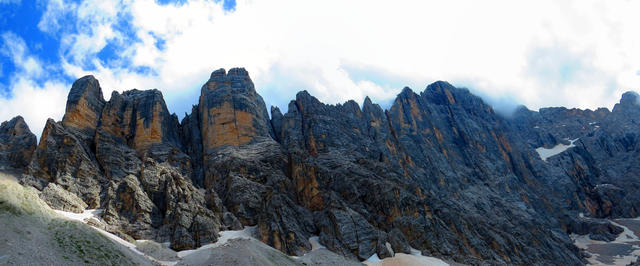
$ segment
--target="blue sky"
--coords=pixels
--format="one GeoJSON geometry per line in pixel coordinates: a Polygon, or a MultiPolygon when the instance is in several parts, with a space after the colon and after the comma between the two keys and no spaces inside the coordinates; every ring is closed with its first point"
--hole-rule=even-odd
{"type": "Polygon", "coordinates": [[[107,100],[113,90],[144,89],[156,88],[161,90],[170,109],[181,117],[196,103],[200,88],[214,69],[245,66],[267,105],[275,105],[285,112],[288,103],[299,90],[306,90],[326,103],[340,103],[350,99],[362,102],[367,95],[386,108],[405,85],[421,92],[432,81],[446,80],[457,86],[465,86],[505,113],[519,103],[534,109],[546,106],[563,106],[584,108],[611,107],[619,98],[622,92],[640,87],[640,15],[640,4],[629,1],[544,1],[527,2],[491,0],[480,3],[471,0],[437,1],[382,1],[374,0],[332,1],[272,0],[268,1],[148,0],[0,0],[0,121],[8,120],[16,115],[23,115],[34,132],[39,135],[47,118],[61,119],[69,88],[75,79],[90,73],[99,79],[107,100]]]}
{"type": "MultiPolygon", "coordinates": [[[[61,43],[63,35],[78,33],[87,30],[82,28],[86,26],[76,22],[78,16],[72,12],[67,12],[59,19],[54,27],[43,27],[41,23],[43,16],[50,6],[47,1],[11,0],[0,0],[0,28],[3,33],[11,33],[24,41],[25,49],[36,55],[41,63],[51,66],[59,65],[61,57],[66,57],[68,52],[61,43]]],[[[139,41],[134,30],[134,25],[130,25],[131,15],[121,11],[111,27],[123,34],[121,39],[112,40],[105,45],[94,55],[104,65],[115,67],[120,67],[128,63],[127,58],[118,54],[118,50],[127,43],[139,41]]],[[[4,52],[0,58],[0,95],[11,98],[11,91],[10,86],[12,74],[16,73],[17,68],[8,52],[4,52]]],[[[69,76],[59,67],[50,67],[47,74],[37,81],[40,86],[48,79],[55,78],[69,83],[79,77],[69,76]]],[[[235,8],[235,0],[212,2],[217,4],[221,4],[224,10],[232,13],[235,8]]],[[[173,5],[180,6],[185,4],[187,0],[161,0],[155,2],[160,5],[173,5]]],[[[88,71],[95,70],[95,65],[81,59],[78,63],[88,71]]],[[[132,71],[143,74],[154,70],[144,67],[133,67],[132,71]]],[[[81,5],[82,1],[72,0],[64,3],[63,5],[81,5]]],[[[158,39],[156,44],[159,49],[163,49],[163,39],[158,39]]],[[[3,50],[8,50],[5,41],[3,50]]],[[[86,61],[94,58],[85,58],[86,61]]]]}

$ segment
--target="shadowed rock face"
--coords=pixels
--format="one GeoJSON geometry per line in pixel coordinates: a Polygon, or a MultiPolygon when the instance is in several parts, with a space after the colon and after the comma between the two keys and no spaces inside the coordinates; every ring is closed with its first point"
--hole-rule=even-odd
{"type": "Polygon", "coordinates": [[[50,182],[56,183],[65,189],[77,195],[85,201],[89,208],[98,208],[101,202],[100,196],[104,183],[108,182],[102,173],[100,166],[96,160],[89,146],[84,140],[86,136],[84,133],[72,127],[67,128],[60,122],[56,122],[52,119],[48,119],[41,137],[40,142],[35,152],[32,160],[27,170],[28,175],[22,181],[27,184],[32,185],[39,189],[43,189],[50,182]]]}
{"type": "Polygon", "coordinates": [[[640,162],[638,136],[640,129],[638,97],[634,91],[623,94],[619,103],[610,111],[602,107],[594,111],[588,110],[557,108],[544,108],[537,112],[521,109],[511,122],[526,143],[531,147],[550,147],[558,143],[567,143],[569,139],[577,139],[576,146],[548,159],[549,168],[556,172],[565,172],[568,176],[575,188],[567,192],[574,196],[570,198],[573,208],[580,209],[594,217],[601,218],[636,217],[640,214],[640,193],[638,163],[640,162]]]}
{"type": "Polygon", "coordinates": [[[171,241],[173,249],[189,249],[217,240],[217,231],[256,225],[260,240],[288,254],[300,255],[312,249],[308,239],[314,235],[329,249],[354,260],[363,260],[375,254],[382,258],[393,255],[387,247],[398,253],[415,248],[427,254],[469,264],[548,264],[581,265],[583,261],[567,233],[589,234],[611,240],[620,230],[597,219],[578,218],[579,211],[597,217],[637,217],[637,140],[639,110],[635,94],[626,94],[613,111],[551,108],[534,112],[521,107],[511,118],[500,117],[477,96],[439,80],[418,94],[405,87],[388,111],[366,98],[361,108],[354,100],[338,105],[325,105],[305,91],[298,93],[285,114],[273,107],[270,118],[245,69],[217,70],[204,84],[198,104],[178,123],[177,117],[169,113],[159,90],[114,92],[109,102],[104,103],[97,81],[87,76],[74,83],[63,123],[49,121],[22,182],[43,189],[52,182],[81,198],[88,206],[104,208],[103,218],[106,230],[136,238],[153,238],[160,242],[171,241]],[[564,138],[580,138],[579,145],[543,162],[534,149],[568,142],[564,138]],[[95,124],[86,118],[96,116],[95,124]]]}
{"type": "Polygon", "coordinates": [[[8,121],[3,122],[0,126],[0,169],[15,168],[23,168],[28,165],[36,146],[36,136],[32,133],[22,117],[18,116],[8,121]]]}

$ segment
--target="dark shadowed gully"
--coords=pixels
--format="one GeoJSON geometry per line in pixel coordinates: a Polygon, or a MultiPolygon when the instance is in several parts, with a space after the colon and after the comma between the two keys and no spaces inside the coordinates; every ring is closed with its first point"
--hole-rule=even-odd
{"type": "Polygon", "coordinates": [[[0,167],[23,170],[21,182],[43,191],[42,198],[55,208],[79,212],[86,208],[102,208],[102,227],[122,237],[170,242],[174,250],[192,249],[217,240],[219,231],[257,225],[259,240],[289,255],[300,255],[312,249],[308,239],[317,235],[321,244],[351,260],[364,260],[375,254],[381,258],[416,249],[427,255],[467,264],[578,265],[586,262],[568,234],[590,235],[592,239],[613,240],[623,230],[604,219],[640,216],[640,109],[636,93],[626,93],[612,111],[545,108],[537,112],[521,107],[510,119],[499,116],[482,99],[440,80],[418,93],[405,87],[387,111],[367,98],[361,106],[352,101],[336,105],[325,105],[305,91],[299,92],[284,115],[278,108],[271,108],[271,120],[264,102],[244,69],[216,70],[203,86],[199,102],[181,122],[168,111],[161,93],[157,90],[116,92],[105,102],[98,81],[90,75],[77,80],[70,91],[63,121],[48,120],[39,145],[20,116],[0,126],[0,167]],[[535,148],[550,148],[576,139],[575,146],[542,161],[535,148]]]}

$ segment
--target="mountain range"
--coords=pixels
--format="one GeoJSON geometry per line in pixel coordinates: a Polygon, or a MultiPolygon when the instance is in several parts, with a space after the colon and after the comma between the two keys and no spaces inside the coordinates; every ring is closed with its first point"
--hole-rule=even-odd
{"type": "Polygon", "coordinates": [[[218,240],[219,232],[255,226],[258,240],[288,255],[299,256],[311,250],[310,238],[317,236],[320,244],[352,261],[363,261],[376,254],[380,259],[417,249],[424,255],[464,264],[515,265],[585,265],[585,251],[574,245],[571,235],[588,235],[592,240],[613,241],[624,230],[609,220],[640,216],[640,96],[628,91],[612,109],[582,110],[557,107],[533,111],[521,106],[512,115],[497,114],[490,105],[467,90],[439,80],[418,93],[405,87],[386,111],[367,97],[361,105],[353,101],[335,105],[324,104],[304,90],[298,93],[285,114],[275,106],[269,112],[245,69],[215,70],[202,88],[199,101],[181,121],[168,110],[160,90],[113,92],[107,102],[97,79],[90,75],[73,82],[62,121],[48,120],[39,142],[20,116],[0,125],[0,168],[20,173],[20,184],[37,189],[40,198],[54,209],[79,213],[89,209],[103,209],[92,225],[126,239],[149,239],[160,243],[169,242],[172,250],[190,250],[218,240]]]}

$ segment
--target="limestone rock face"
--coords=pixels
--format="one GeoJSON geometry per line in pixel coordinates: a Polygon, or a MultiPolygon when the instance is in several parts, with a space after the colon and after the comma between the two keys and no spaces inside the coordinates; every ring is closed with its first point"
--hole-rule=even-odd
{"type": "Polygon", "coordinates": [[[30,161],[37,144],[35,135],[30,131],[28,126],[20,115],[8,121],[3,122],[0,125],[0,169],[5,169],[9,168],[14,169],[20,169],[26,167],[30,161]]]}
{"type": "Polygon", "coordinates": [[[202,88],[199,103],[199,107],[203,148],[207,154],[212,150],[225,145],[236,145],[247,144],[258,138],[271,138],[272,132],[267,111],[263,99],[256,91],[247,71],[241,68],[233,68],[228,73],[223,69],[214,71],[209,80],[202,88]]]}
{"type": "Polygon", "coordinates": [[[549,173],[544,169],[533,171],[533,150],[518,143],[517,135],[510,133],[507,121],[497,115],[478,97],[444,82],[435,82],[419,95],[407,88],[398,96],[390,109],[386,112],[366,98],[362,108],[352,101],[337,105],[324,105],[306,92],[299,93],[289,105],[289,111],[282,116],[274,113],[272,123],[276,137],[289,155],[289,171],[299,204],[316,212],[314,220],[321,242],[330,249],[355,259],[362,259],[381,249],[389,239],[380,237],[376,229],[393,232],[396,243],[393,252],[406,252],[408,245],[431,254],[470,264],[486,261],[519,264],[533,263],[545,257],[553,257],[568,264],[581,264],[578,253],[567,236],[558,238],[552,228],[560,227],[559,215],[544,207],[555,194],[539,192],[552,190],[536,179],[549,173]],[[513,248],[529,254],[525,256],[514,255],[513,248]],[[403,242],[398,231],[404,236],[407,245],[399,245],[403,242]]]}
{"type": "Polygon", "coordinates": [[[594,111],[588,110],[557,108],[544,108],[536,112],[521,108],[510,122],[526,143],[533,148],[543,147],[550,148],[558,144],[569,144],[569,140],[575,140],[574,147],[547,159],[547,163],[553,171],[567,173],[570,181],[562,187],[571,187],[565,193],[573,208],[578,209],[596,218],[637,217],[640,213],[640,189],[637,185],[638,175],[638,163],[640,159],[636,154],[640,147],[637,140],[640,127],[638,97],[635,92],[623,93],[620,103],[616,104],[611,112],[603,107],[594,111]]]}
{"type": "Polygon", "coordinates": [[[199,103],[180,121],[169,112],[158,90],[117,92],[105,103],[96,80],[88,76],[74,83],[63,122],[49,120],[22,182],[46,191],[59,187],[79,197],[90,208],[103,208],[101,227],[125,237],[148,238],[170,243],[175,250],[192,249],[217,240],[219,231],[256,225],[259,240],[290,255],[300,255],[312,249],[308,239],[316,235],[323,246],[352,260],[364,260],[375,254],[382,258],[414,250],[461,263],[501,265],[583,264],[580,251],[572,244],[569,233],[588,234],[605,241],[615,238],[620,232],[619,228],[595,218],[637,217],[640,192],[637,185],[640,114],[637,94],[626,93],[613,111],[548,108],[535,112],[522,107],[508,118],[495,113],[481,98],[439,80],[417,93],[405,87],[386,111],[366,97],[362,105],[352,101],[334,105],[324,104],[304,90],[296,95],[285,113],[274,107],[270,118],[245,69],[214,70],[202,88],[199,103]],[[542,161],[535,148],[549,148],[578,138],[574,147],[542,161]]]}
{"type": "Polygon", "coordinates": [[[179,139],[177,117],[170,114],[167,108],[162,95],[160,91],[156,90],[139,91],[134,89],[120,94],[116,92],[113,93],[110,100],[105,106],[100,121],[99,131],[98,134],[106,134],[116,139],[118,143],[125,144],[135,150],[138,154],[142,154],[150,149],[154,144],[161,143],[171,144],[179,148],[181,143],[179,139]]]}
{"type": "MultiPolygon", "coordinates": [[[[31,185],[43,191],[42,195],[55,208],[66,210],[78,211],[84,207],[104,209],[100,223],[104,228],[125,238],[154,239],[160,242],[171,242],[171,247],[177,250],[195,248],[206,243],[215,242],[220,228],[228,228],[219,221],[225,210],[223,206],[207,204],[205,196],[218,197],[213,190],[205,195],[192,184],[196,171],[184,147],[184,134],[176,116],[169,113],[161,93],[157,90],[114,92],[110,100],[105,103],[98,81],[89,75],[75,82],[70,92],[66,113],[62,122],[48,121],[39,144],[29,165],[27,173],[21,180],[23,184],[31,185]],[[68,201],[74,194],[83,200],[82,205],[68,201]],[[62,195],[57,188],[62,188],[72,195],[62,195]],[[208,208],[215,208],[216,212],[208,208]]],[[[234,228],[238,229],[237,218],[229,213],[226,220],[232,223],[234,228]]]]}
{"type": "Polygon", "coordinates": [[[193,172],[192,179],[197,186],[203,187],[204,183],[203,148],[202,134],[200,128],[200,115],[198,105],[192,107],[192,114],[185,114],[185,116],[181,122],[181,128],[182,130],[180,135],[184,148],[184,152],[190,156],[193,167],[193,172]]]}
{"type": "Polygon", "coordinates": [[[22,181],[43,190],[47,183],[54,183],[73,193],[82,198],[89,208],[99,208],[101,201],[100,196],[103,186],[107,181],[103,174],[98,163],[89,146],[84,140],[85,134],[82,132],[72,127],[67,128],[61,123],[48,119],[39,143],[32,160],[28,168],[28,176],[22,181]]]}
{"type": "Polygon", "coordinates": [[[105,102],[102,91],[98,81],[92,76],[85,76],[74,82],[68,97],[65,114],[61,123],[66,127],[72,127],[81,130],[86,131],[88,135],[93,135],[98,125],[105,102]]]}

